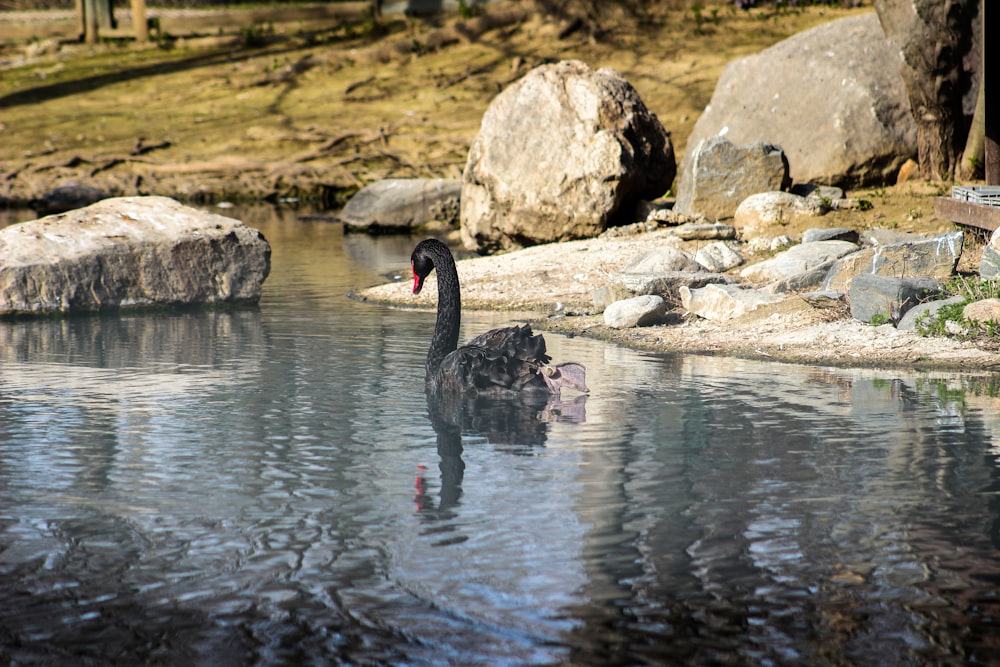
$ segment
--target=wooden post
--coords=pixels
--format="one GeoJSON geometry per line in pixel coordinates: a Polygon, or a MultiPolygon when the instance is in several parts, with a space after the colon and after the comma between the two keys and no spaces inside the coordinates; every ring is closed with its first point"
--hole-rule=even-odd
{"type": "Polygon", "coordinates": [[[987,185],[1000,185],[1000,100],[989,98],[992,91],[1000,92],[1000,46],[992,47],[989,37],[987,2],[981,2],[982,17],[982,33],[983,67],[980,84],[985,92],[985,112],[984,116],[985,134],[985,177],[987,185]]]}
{"type": "Polygon", "coordinates": [[[148,41],[148,25],[145,0],[131,0],[131,5],[133,29],[136,42],[143,43],[148,41]]]}
{"type": "Polygon", "coordinates": [[[94,44],[98,42],[97,0],[83,0],[84,16],[84,42],[90,44],[94,44]]]}

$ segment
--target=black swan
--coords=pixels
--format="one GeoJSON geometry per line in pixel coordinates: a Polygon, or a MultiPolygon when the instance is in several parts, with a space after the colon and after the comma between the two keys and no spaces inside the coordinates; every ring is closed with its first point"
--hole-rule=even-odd
{"type": "Polygon", "coordinates": [[[436,325],[426,360],[426,383],[428,391],[435,393],[471,393],[477,395],[502,397],[530,393],[558,394],[563,385],[587,393],[584,367],[576,362],[550,366],[543,336],[533,334],[530,325],[494,329],[478,336],[462,347],[458,347],[461,312],[460,287],[454,258],[446,245],[435,239],[428,239],[418,243],[411,256],[414,295],[420,292],[426,278],[432,270],[437,270],[438,296],[436,325]]]}

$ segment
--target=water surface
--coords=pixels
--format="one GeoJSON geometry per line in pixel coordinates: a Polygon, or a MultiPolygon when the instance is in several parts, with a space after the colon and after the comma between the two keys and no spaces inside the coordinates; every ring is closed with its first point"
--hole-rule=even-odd
{"type": "MultiPolygon", "coordinates": [[[[553,357],[587,364],[591,396],[554,405],[473,404],[429,407],[422,390],[423,361],[434,313],[359,304],[344,297],[348,290],[404,275],[413,238],[347,236],[334,224],[248,215],[274,245],[273,271],[258,307],[0,322],[0,660],[20,664],[511,664],[748,664],[873,665],[990,663],[1000,657],[1000,482],[1000,410],[989,379],[780,365],[707,357],[646,355],[580,338],[547,335],[553,357]]],[[[508,320],[504,314],[468,315],[463,338],[508,320]]]]}

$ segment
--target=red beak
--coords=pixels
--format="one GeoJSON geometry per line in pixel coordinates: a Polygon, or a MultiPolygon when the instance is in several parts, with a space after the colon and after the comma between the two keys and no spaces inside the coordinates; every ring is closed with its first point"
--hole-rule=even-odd
{"type": "MultiPolygon", "coordinates": [[[[418,276],[414,271],[413,274],[413,282],[412,293],[417,294],[421,291],[423,284],[423,279],[418,276]]],[[[412,266],[411,269],[412,272],[412,266]]]]}

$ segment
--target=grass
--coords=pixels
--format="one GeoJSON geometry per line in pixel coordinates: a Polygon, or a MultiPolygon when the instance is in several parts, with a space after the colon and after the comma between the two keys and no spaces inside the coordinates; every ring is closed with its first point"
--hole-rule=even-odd
{"type": "Polygon", "coordinates": [[[970,303],[987,299],[1000,299],[1000,281],[983,279],[976,277],[958,276],[945,285],[947,293],[964,298],[959,302],[943,306],[934,313],[925,313],[918,318],[915,326],[918,333],[925,336],[943,336],[973,341],[980,345],[993,349],[1000,349],[1000,323],[994,320],[981,321],[964,318],[964,309],[970,303]]]}

